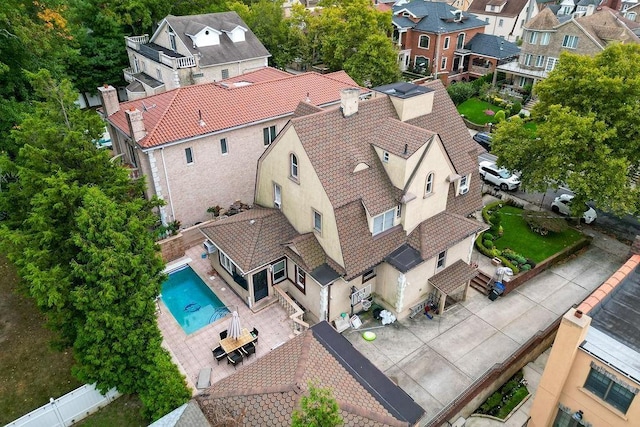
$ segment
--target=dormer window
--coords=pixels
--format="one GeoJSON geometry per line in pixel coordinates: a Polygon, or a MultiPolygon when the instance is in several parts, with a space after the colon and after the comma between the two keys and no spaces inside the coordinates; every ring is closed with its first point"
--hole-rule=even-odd
{"type": "Polygon", "coordinates": [[[397,208],[394,208],[381,214],[373,218],[373,234],[374,236],[393,227],[394,223],[394,218],[396,214],[397,208]]]}
{"type": "Polygon", "coordinates": [[[433,193],[434,176],[434,173],[430,172],[427,176],[425,186],[425,198],[433,193]]]}

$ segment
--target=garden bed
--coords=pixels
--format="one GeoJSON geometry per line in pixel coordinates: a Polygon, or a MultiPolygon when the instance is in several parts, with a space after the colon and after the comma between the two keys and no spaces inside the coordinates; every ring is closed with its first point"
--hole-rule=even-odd
{"type": "Polygon", "coordinates": [[[479,414],[494,417],[500,420],[506,420],[513,411],[529,396],[529,392],[526,386],[526,382],[524,379],[522,370],[520,370],[501,387],[494,393],[478,408],[474,414],[479,414]]]}

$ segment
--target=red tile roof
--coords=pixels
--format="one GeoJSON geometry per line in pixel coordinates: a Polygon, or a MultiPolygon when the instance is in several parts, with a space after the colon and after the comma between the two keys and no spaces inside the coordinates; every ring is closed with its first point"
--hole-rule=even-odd
{"type": "Polygon", "coordinates": [[[605,299],[629,274],[635,270],[640,263],[640,255],[637,254],[630,257],[630,259],[622,266],[608,279],[588,297],[576,308],[584,313],[588,313],[605,299]]]}
{"type": "Polygon", "coordinates": [[[247,86],[228,88],[219,83],[195,85],[180,88],[142,99],[120,103],[120,111],[108,117],[109,121],[124,133],[129,135],[129,130],[124,110],[135,109],[143,111],[144,123],[147,135],[138,142],[142,148],[149,148],[197,136],[201,136],[268,119],[291,115],[300,101],[304,101],[308,98],[313,105],[326,105],[340,101],[340,90],[358,85],[342,71],[323,75],[313,72],[283,77],[274,80],[262,81],[247,86]],[[200,126],[200,116],[205,125],[200,126]]]}
{"type": "Polygon", "coordinates": [[[264,67],[257,70],[223,80],[221,83],[226,83],[226,84],[242,82],[255,83],[266,81],[269,81],[277,79],[291,76],[292,74],[275,68],[269,67],[264,67]]]}

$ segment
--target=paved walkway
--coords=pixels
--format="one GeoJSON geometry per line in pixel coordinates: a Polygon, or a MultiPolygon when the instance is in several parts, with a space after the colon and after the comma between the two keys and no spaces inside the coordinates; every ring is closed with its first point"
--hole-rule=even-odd
{"type": "MultiPolygon", "coordinates": [[[[496,363],[503,362],[531,337],[563,315],[572,305],[580,302],[602,283],[626,261],[629,247],[588,227],[584,231],[594,237],[592,245],[581,255],[551,268],[532,279],[512,293],[493,302],[475,290],[470,289],[468,299],[462,304],[431,320],[423,316],[403,320],[376,330],[377,338],[370,342],[363,339],[359,331],[349,330],[343,334],[353,345],[407,392],[426,410],[425,424],[496,363]]],[[[481,269],[495,269],[484,256],[474,253],[473,258],[479,260],[481,269]]]]}

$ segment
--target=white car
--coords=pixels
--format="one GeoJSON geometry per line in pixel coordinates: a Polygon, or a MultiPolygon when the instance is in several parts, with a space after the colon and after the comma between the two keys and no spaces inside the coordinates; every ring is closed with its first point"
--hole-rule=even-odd
{"type": "Polygon", "coordinates": [[[479,174],[482,179],[498,187],[503,191],[510,190],[517,190],[520,184],[520,179],[517,175],[513,174],[508,170],[504,168],[499,168],[494,162],[488,161],[483,161],[479,163],[479,174]]]}
{"type": "MultiPolygon", "coordinates": [[[[552,211],[563,215],[571,215],[571,202],[575,196],[568,194],[562,194],[554,199],[551,205],[552,211]]],[[[597,214],[595,210],[591,207],[585,203],[585,209],[582,216],[580,220],[585,223],[590,224],[594,222],[597,218],[597,214]]]]}

